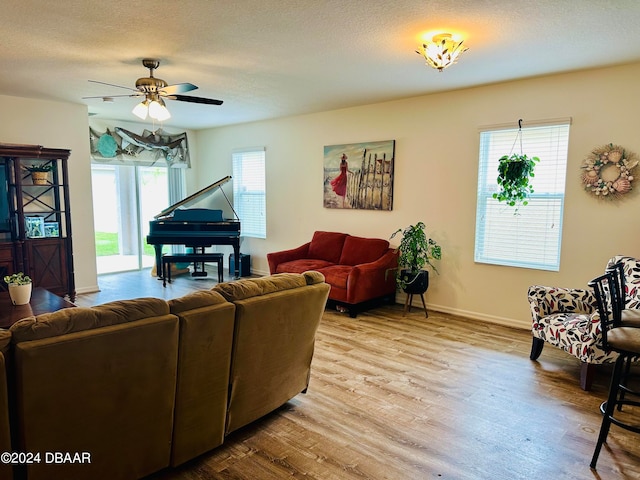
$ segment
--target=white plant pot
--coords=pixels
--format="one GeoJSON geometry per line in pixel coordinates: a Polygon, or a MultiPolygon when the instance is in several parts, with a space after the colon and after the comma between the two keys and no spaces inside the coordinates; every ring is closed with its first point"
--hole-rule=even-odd
{"type": "Polygon", "coordinates": [[[32,283],[23,285],[11,284],[8,285],[9,294],[12,301],[13,305],[24,305],[29,303],[30,301],[32,289],[32,283]]]}

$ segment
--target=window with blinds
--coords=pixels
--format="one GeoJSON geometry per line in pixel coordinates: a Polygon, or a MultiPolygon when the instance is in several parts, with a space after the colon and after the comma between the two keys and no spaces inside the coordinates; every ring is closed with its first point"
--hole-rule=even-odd
{"type": "Polygon", "coordinates": [[[487,129],[480,132],[479,169],[474,260],[475,262],[554,271],[559,271],[569,130],[570,120],[556,122],[522,128],[519,138],[517,129],[487,129]],[[522,152],[530,158],[535,156],[540,158],[534,169],[535,177],[530,179],[534,192],[528,197],[528,205],[515,208],[499,202],[491,196],[500,189],[497,183],[498,169],[498,159],[505,154],[520,153],[520,138],[522,141],[522,152]]]}
{"type": "Polygon", "coordinates": [[[232,157],[233,198],[234,208],[241,222],[241,233],[243,237],[266,238],[266,209],[265,148],[252,149],[233,152],[232,157]]]}

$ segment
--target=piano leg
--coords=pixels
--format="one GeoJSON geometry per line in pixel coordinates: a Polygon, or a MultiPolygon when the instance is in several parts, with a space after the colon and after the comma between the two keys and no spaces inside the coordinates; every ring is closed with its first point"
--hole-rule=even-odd
{"type": "Polygon", "coordinates": [[[234,256],[234,279],[240,279],[240,248],[239,241],[233,244],[234,256]]]}
{"type": "Polygon", "coordinates": [[[158,278],[158,280],[162,280],[164,277],[163,265],[162,258],[162,249],[163,245],[155,244],[154,247],[155,253],[156,275],[158,278]]]}

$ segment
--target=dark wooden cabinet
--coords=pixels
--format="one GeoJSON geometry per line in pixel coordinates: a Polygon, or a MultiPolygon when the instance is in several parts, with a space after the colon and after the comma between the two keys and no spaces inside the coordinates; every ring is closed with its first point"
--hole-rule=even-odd
{"type": "Polygon", "coordinates": [[[1,281],[5,276],[10,274],[15,273],[14,262],[14,246],[12,242],[0,242],[0,288],[0,292],[7,291],[7,288],[3,281],[1,281]]]}
{"type": "Polygon", "coordinates": [[[9,273],[23,271],[33,279],[34,287],[42,287],[60,296],[67,296],[72,302],[75,298],[75,288],[68,176],[69,150],[44,148],[40,146],[0,144],[0,167],[4,172],[4,179],[0,176],[2,194],[6,196],[6,208],[0,210],[0,272],[3,268],[9,273]],[[46,179],[38,181],[33,170],[46,170],[46,179]]]}

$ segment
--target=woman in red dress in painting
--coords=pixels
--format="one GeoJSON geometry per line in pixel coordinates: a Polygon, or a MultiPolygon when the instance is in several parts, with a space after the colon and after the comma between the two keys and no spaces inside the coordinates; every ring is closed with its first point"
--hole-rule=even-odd
{"type": "Polygon", "coordinates": [[[332,180],[330,183],[334,192],[339,196],[343,197],[343,209],[345,204],[346,191],[347,187],[347,175],[348,169],[347,156],[343,153],[341,158],[340,167],[340,174],[332,180]]]}

